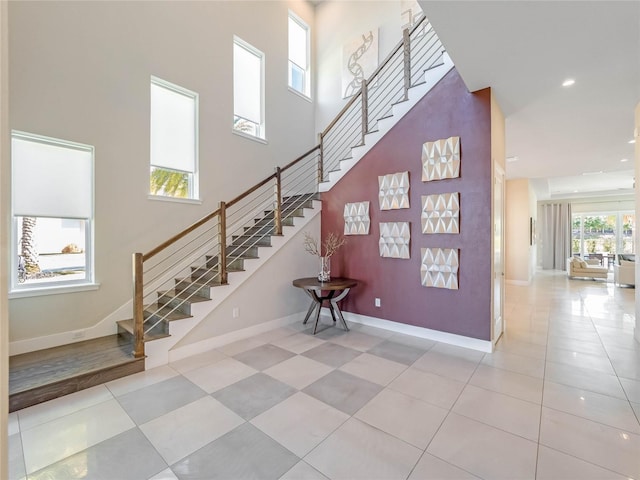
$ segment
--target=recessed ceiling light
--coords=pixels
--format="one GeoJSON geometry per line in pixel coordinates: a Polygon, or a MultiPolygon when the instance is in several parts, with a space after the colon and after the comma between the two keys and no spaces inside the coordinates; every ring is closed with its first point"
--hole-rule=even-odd
{"type": "Polygon", "coordinates": [[[619,161],[623,162],[627,162],[629,160],[626,158],[624,158],[619,161]]]}
{"type": "Polygon", "coordinates": [[[578,190],[573,190],[573,193],[578,193],[578,190]]]}
{"type": "Polygon", "coordinates": [[[636,143],[635,139],[633,139],[627,142],[630,144],[634,144],[636,143]]]}
{"type": "Polygon", "coordinates": [[[515,162],[519,160],[519,157],[517,156],[506,157],[506,162],[511,163],[511,162],[515,162]]]}
{"type": "Polygon", "coordinates": [[[601,174],[604,172],[601,170],[599,171],[583,172],[582,174],[583,176],[596,175],[601,174]]]}
{"type": "Polygon", "coordinates": [[[563,87],[567,87],[571,86],[575,84],[575,80],[573,79],[566,79],[562,84],[563,87]]]}

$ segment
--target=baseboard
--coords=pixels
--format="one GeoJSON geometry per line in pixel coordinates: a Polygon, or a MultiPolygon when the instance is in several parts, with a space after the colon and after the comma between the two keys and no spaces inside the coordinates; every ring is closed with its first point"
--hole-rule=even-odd
{"type": "Polygon", "coordinates": [[[93,339],[115,334],[117,330],[115,322],[111,323],[100,322],[99,324],[84,329],[80,329],[49,335],[10,342],[9,347],[9,355],[12,356],[55,347],[93,339]]]}
{"type": "Polygon", "coordinates": [[[265,322],[221,335],[183,346],[169,351],[169,362],[173,362],[191,356],[207,352],[233,342],[241,340],[278,328],[286,326],[299,321],[304,317],[305,313],[304,311],[284,317],[265,322]]]}
{"type": "Polygon", "coordinates": [[[490,354],[493,350],[492,342],[473,338],[411,325],[404,324],[388,320],[347,312],[343,312],[343,317],[348,321],[382,329],[427,339],[484,352],[490,354]]]}

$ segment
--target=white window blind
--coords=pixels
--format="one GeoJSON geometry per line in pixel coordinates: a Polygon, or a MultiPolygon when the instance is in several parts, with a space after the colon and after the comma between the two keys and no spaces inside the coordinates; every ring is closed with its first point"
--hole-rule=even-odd
{"type": "Polygon", "coordinates": [[[248,49],[236,41],[234,44],[234,114],[259,125],[262,123],[262,104],[261,100],[262,94],[262,57],[248,49]]]}
{"type": "Polygon", "coordinates": [[[306,71],[308,65],[307,56],[308,49],[307,42],[307,29],[305,28],[295,19],[289,16],[288,20],[289,26],[288,32],[289,48],[289,60],[291,61],[306,71]]]}
{"type": "Polygon", "coordinates": [[[160,84],[151,82],[151,162],[153,166],[194,173],[196,158],[196,101],[195,97],[160,84]]]}
{"type": "Polygon", "coordinates": [[[72,144],[66,144],[14,133],[12,139],[12,199],[13,215],[35,217],[84,218],[91,218],[93,214],[93,147],[72,144]]]}

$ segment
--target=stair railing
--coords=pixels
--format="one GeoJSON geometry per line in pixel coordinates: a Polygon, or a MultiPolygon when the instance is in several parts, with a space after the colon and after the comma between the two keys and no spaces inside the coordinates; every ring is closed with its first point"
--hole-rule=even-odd
{"type": "Polygon", "coordinates": [[[442,64],[443,47],[427,19],[423,17],[416,25],[403,31],[403,38],[368,79],[363,81],[360,89],[321,134],[320,144],[283,167],[277,167],[274,173],[230,201],[220,203],[219,208],[148,252],[133,254],[133,317],[134,357],[144,357],[144,340],[147,335],[153,335],[161,324],[186,313],[185,308],[201,288],[217,284],[225,286],[228,282],[228,272],[238,268],[236,259],[252,257],[258,246],[266,244],[272,235],[282,235],[284,223],[308,200],[316,196],[319,183],[326,181],[330,172],[339,168],[340,162],[351,157],[351,149],[364,143],[366,135],[376,130],[378,121],[391,113],[394,104],[408,99],[409,89],[422,83],[426,71],[442,64]]]}

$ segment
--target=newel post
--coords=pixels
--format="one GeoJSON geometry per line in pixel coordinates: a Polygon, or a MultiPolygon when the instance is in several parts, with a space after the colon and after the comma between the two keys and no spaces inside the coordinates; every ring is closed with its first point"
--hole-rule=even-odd
{"type": "Polygon", "coordinates": [[[226,225],[226,203],[222,201],[220,202],[219,237],[219,241],[220,247],[218,263],[219,269],[220,282],[224,285],[228,284],[226,245],[227,230],[226,225]]]}
{"type": "Polygon", "coordinates": [[[276,198],[275,221],[275,235],[282,235],[282,192],[281,171],[281,167],[276,167],[276,198]]]}
{"type": "Polygon", "coordinates": [[[411,56],[410,35],[409,28],[403,30],[403,43],[404,65],[404,99],[408,100],[409,93],[408,93],[411,86],[411,56]]]}
{"type": "Polygon", "coordinates": [[[133,297],[133,325],[134,347],[133,354],[135,358],[140,358],[145,356],[144,345],[144,310],[143,303],[144,299],[143,288],[143,253],[133,253],[133,284],[134,288],[133,297]]]}
{"type": "Polygon", "coordinates": [[[324,158],[324,135],[322,132],[320,135],[320,150],[318,163],[317,168],[318,185],[319,184],[323,182],[324,168],[323,170],[324,158]]]}
{"type": "Polygon", "coordinates": [[[361,92],[362,114],[362,144],[366,143],[365,142],[365,136],[368,132],[368,83],[365,78],[362,82],[361,92]]]}

